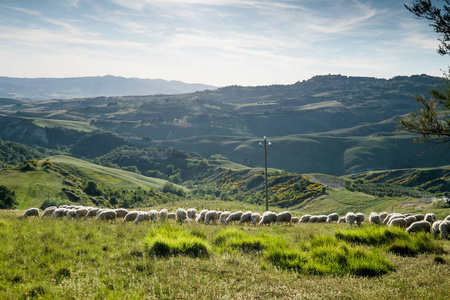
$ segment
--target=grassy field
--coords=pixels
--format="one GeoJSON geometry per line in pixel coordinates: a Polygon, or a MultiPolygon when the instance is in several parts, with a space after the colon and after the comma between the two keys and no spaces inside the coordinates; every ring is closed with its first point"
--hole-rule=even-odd
{"type": "Polygon", "coordinates": [[[233,225],[176,224],[172,221],[164,224],[105,222],[91,220],[76,221],[34,218],[20,219],[20,211],[0,211],[0,269],[0,299],[304,299],[450,299],[450,267],[450,241],[435,240],[428,235],[405,236],[402,230],[390,231],[389,236],[395,236],[395,241],[384,242],[382,238],[373,244],[354,244],[338,237],[353,235],[363,236],[368,233],[381,233],[383,229],[365,225],[360,228],[350,228],[344,224],[305,224],[257,227],[233,225]],[[421,246],[422,253],[404,256],[391,251],[391,244],[397,244],[403,242],[421,246]]]}

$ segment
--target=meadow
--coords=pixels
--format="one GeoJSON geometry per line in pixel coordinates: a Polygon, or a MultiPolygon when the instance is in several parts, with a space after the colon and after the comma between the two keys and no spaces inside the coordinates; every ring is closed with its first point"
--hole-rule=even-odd
{"type": "Polygon", "coordinates": [[[2,210],[0,217],[0,299],[7,299],[370,299],[450,299],[450,267],[450,241],[435,239],[429,234],[406,235],[403,230],[380,227],[365,224],[359,228],[351,228],[345,224],[303,224],[271,226],[210,225],[191,223],[179,225],[174,220],[164,223],[134,223],[62,220],[33,218],[20,219],[21,212],[2,210]]]}

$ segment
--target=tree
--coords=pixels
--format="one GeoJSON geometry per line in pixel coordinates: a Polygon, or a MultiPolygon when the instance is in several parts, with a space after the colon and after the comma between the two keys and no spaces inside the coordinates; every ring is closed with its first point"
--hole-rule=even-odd
{"type": "MultiPolygon", "coordinates": [[[[421,104],[423,107],[399,119],[399,129],[406,131],[420,134],[419,138],[414,141],[419,142],[429,142],[439,144],[450,142],[450,120],[449,116],[450,108],[450,73],[446,73],[444,77],[444,82],[442,86],[442,90],[433,89],[429,90],[430,97],[427,101],[424,95],[415,96],[415,100],[421,104]]],[[[433,5],[432,0],[415,0],[411,6],[405,5],[407,9],[421,19],[425,19],[431,21],[430,25],[441,38],[438,38],[442,45],[439,45],[438,53],[442,55],[450,54],[450,0],[435,0],[433,5]]]]}
{"type": "Polygon", "coordinates": [[[425,19],[431,21],[430,25],[438,35],[443,37],[438,39],[441,43],[439,47],[438,51],[441,55],[450,54],[450,0],[436,0],[432,1],[436,4],[433,4],[431,0],[415,0],[411,6],[405,5],[407,9],[421,19],[425,19]]]}
{"type": "Polygon", "coordinates": [[[0,209],[11,209],[15,208],[18,204],[16,200],[16,196],[14,191],[13,191],[7,187],[2,185],[0,185],[0,209]]]}

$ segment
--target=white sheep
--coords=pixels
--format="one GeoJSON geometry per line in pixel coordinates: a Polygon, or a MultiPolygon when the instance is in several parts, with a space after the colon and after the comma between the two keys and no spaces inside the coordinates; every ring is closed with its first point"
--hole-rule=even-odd
{"type": "Polygon", "coordinates": [[[149,222],[151,217],[149,212],[139,212],[137,216],[134,221],[135,224],[137,224],[141,222],[149,222]]]}
{"type": "Polygon", "coordinates": [[[90,210],[89,210],[85,217],[83,218],[86,220],[91,217],[96,217],[97,213],[100,209],[98,208],[94,208],[90,210]]]}
{"type": "Polygon", "coordinates": [[[414,216],[416,217],[417,221],[421,221],[425,220],[425,216],[422,214],[415,214],[414,216]]]}
{"type": "Polygon", "coordinates": [[[292,217],[291,219],[291,223],[295,224],[299,223],[299,218],[297,217],[292,217]]]}
{"type": "Polygon", "coordinates": [[[220,220],[222,212],[223,211],[218,211],[217,214],[217,220],[220,220]]]}
{"type": "Polygon", "coordinates": [[[355,220],[358,226],[362,225],[361,224],[365,219],[365,215],[362,213],[356,213],[355,218],[355,220]]]}
{"type": "Polygon", "coordinates": [[[448,221],[444,220],[440,225],[439,228],[441,235],[443,239],[447,239],[449,238],[450,228],[450,221],[448,221]]]}
{"type": "Polygon", "coordinates": [[[341,217],[338,221],[337,223],[339,224],[344,223],[346,223],[346,218],[345,217],[341,217]]]}
{"type": "Polygon", "coordinates": [[[309,221],[307,222],[312,223],[317,223],[318,217],[318,216],[313,215],[315,216],[310,216],[309,221]]]}
{"type": "Polygon", "coordinates": [[[273,212],[269,211],[266,211],[263,215],[259,224],[261,226],[265,224],[269,224],[274,223],[277,221],[277,214],[273,212]]]}
{"type": "Polygon", "coordinates": [[[63,208],[59,207],[60,208],[55,209],[52,214],[52,217],[55,218],[61,218],[65,216],[65,210],[67,209],[63,208]]]}
{"type": "Polygon", "coordinates": [[[82,217],[85,217],[89,211],[89,209],[84,207],[82,208],[80,208],[76,210],[75,215],[75,219],[78,220],[82,217]]]}
{"type": "Polygon", "coordinates": [[[104,220],[115,221],[115,220],[117,217],[117,215],[115,211],[111,209],[107,209],[102,211],[96,216],[95,220],[104,220]]]}
{"type": "Polygon", "coordinates": [[[51,207],[47,207],[43,212],[41,216],[41,218],[46,217],[48,217],[52,216],[53,212],[58,208],[55,206],[49,206],[51,207]]]}
{"type": "Polygon", "coordinates": [[[277,214],[277,218],[276,221],[279,226],[282,223],[290,224],[292,216],[291,212],[288,211],[284,211],[277,214]]]}
{"type": "Polygon", "coordinates": [[[327,221],[328,217],[327,215],[318,215],[317,218],[316,223],[325,223],[327,221]]]}
{"type": "Polygon", "coordinates": [[[425,221],[429,221],[427,222],[432,223],[436,220],[436,215],[433,213],[427,213],[425,216],[425,221]]]}
{"type": "Polygon", "coordinates": [[[303,215],[300,219],[300,223],[308,223],[310,218],[311,218],[311,215],[310,214],[307,214],[303,215]]]}
{"type": "MultiPolygon", "coordinates": [[[[425,221],[419,221],[413,222],[410,226],[406,228],[406,232],[410,233],[415,232],[421,231],[430,232],[431,226],[431,224],[427,221],[423,220],[425,221]]],[[[395,219],[391,221],[394,222],[397,220],[403,220],[401,219],[395,219]]],[[[406,222],[405,220],[405,224],[406,226],[406,222]]]]}
{"type": "Polygon", "coordinates": [[[123,208],[118,208],[113,210],[116,212],[117,216],[117,218],[123,218],[128,214],[128,210],[123,208]]]}
{"type": "Polygon", "coordinates": [[[251,211],[247,211],[243,213],[240,219],[239,224],[240,225],[242,225],[244,223],[249,223],[253,220],[251,220],[252,213],[251,211]]]}
{"type": "Polygon", "coordinates": [[[404,214],[398,213],[393,213],[389,214],[383,221],[383,224],[387,224],[392,220],[396,218],[405,218],[404,214]]]}
{"type": "Polygon", "coordinates": [[[411,216],[408,216],[405,218],[406,222],[406,227],[409,227],[412,223],[417,222],[417,220],[415,216],[414,215],[410,215],[411,216]]]}
{"type": "Polygon", "coordinates": [[[226,220],[231,213],[228,211],[226,211],[222,213],[220,217],[220,221],[222,224],[226,224],[226,220]]]}
{"type": "Polygon", "coordinates": [[[196,222],[200,223],[201,222],[205,222],[205,219],[206,213],[209,211],[205,209],[204,210],[203,209],[197,217],[196,222]]]}
{"type": "Polygon", "coordinates": [[[25,210],[22,216],[22,218],[26,218],[31,216],[38,217],[39,217],[39,209],[37,208],[30,208],[26,210],[25,210]]]}
{"type": "Polygon", "coordinates": [[[439,221],[435,221],[432,225],[432,233],[435,238],[439,235],[440,231],[439,227],[442,222],[444,221],[440,220],[437,220],[439,221]]]}
{"type": "Polygon", "coordinates": [[[71,209],[66,210],[66,216],[68,220],[70,220],[75,217],[76,213],[77,210],[73,208],[71,209]]]}
{"type": "Polygon", "coordinates": [[[386,212],[382,212],[379,214],[381,222],[384,222],[384,219],[390,214],[386,212]]]}
{"type": "Polygon", "coordinates": [[[158,212],[155,210],[150,210],[149,212],[150,220],[154,221],[152,222],[157,222],[158,212]]]}
{"type": "Polygon", "coordinates": [[[251,221],[253,225],[256,225],[256,223],[259,223],[261,219],[261,215],[259,213],[255,212],[256,213],[252,213],[251,217],[251,221]]]}
{"type": "Polygon", "coordinates": [[[171,213],[173,212],[169,213],[168,212],[167,217],[169,219],[176,219],[176,213],[171,213]]]}
{"type": "Polygon", "coordinates": [[[450,215],[449,215],[443,220],[446,221],[450,221],[450,215]]]}
{"type": "Polygon", "coordinates": [[[348,212],[345,217],[346,223],[348,223],[351,227],[355,221],[356,217],[356,215],[352,212],[348,212]]]}
{"type": "Polygon", "coordinates": [[[326,221],[327,223],[336,222],[339,220],[339,215],[336,213],[333,213],[329,214],[326,221]]]}
{"type": "Polygon", "coordinates": [[[205,216],[205,224],[209,225],[210,222],[216,223],[217,219],[217,211],[213,210],[211,210],[207,212],[205,216]]]}
{"type": "Polygon", "coordinates": [[[129,211],[125,216],[122,221],[123,222],[127,222],[134,221],[136,219],[140,212],[135,210],[133,211],[129,211]]]}
{"type": "Polygon", "coordinates": [[[192,208],[189,208],[187,211],[187,217],[193,220],[197,219],[196,218],[196,209],[192,208]]]}
{"type": "Polygon", "coordinates": [[[369,216],[369,223],[377,225],[380,225],[381,224],[381,220],[379,215],[375,212],[371,212],[369,216]]]}
{"type": "Polygon", "coordinates": [[[166,209],[161,209],[159,213],[159,217],[161,221],[166,221],[168,218],[168,210],[166,209]]]}
{"type": "Polygon", "coordinates": [[[235,222],[240,221],[240,219],[243,213],[242,211],[240,211],[232,213],[226,218],[225,223],[226,225],[230,223],[231,222],[235,222]]]}
{"type": "Polygon", "coordinates": [[[176,212],[177,221],[181,223],[184,221],[189,219],[187,215],[187,211],[185,209],[179,208],[178,208],[176,212]]]}
{"type": "Polygon", "coordinates": [[[395,218],[389,221],[387,226],[389,227],[394,226],[405,228],[406,226],[406,222],[405,218],[395,218]]]}

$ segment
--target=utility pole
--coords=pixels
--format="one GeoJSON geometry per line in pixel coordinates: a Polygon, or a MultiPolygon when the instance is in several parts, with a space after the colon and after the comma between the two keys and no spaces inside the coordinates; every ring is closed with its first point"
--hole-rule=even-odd
{"type": "Polygon", "coordinates": [[[271,146],[272,144],[271,142],[267,142],[267,138],[268,137],[264,136],[264,142],[259,142],[260,147],[261,146],[264,146],[265,160],[265,187],[266,205],[266,211],[268,211],[268,187],[267,162],[267,146],[271,146]]]}

